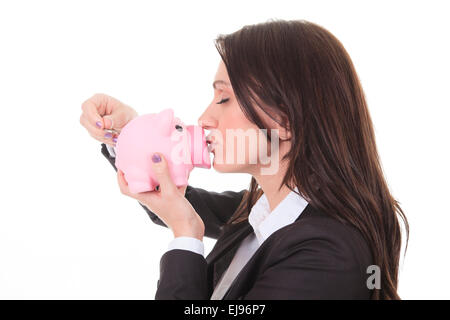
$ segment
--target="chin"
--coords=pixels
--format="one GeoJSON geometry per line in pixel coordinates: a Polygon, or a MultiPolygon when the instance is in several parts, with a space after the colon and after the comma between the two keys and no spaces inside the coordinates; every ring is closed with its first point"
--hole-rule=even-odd
{"type": "Polygon", "coordinates": [[[226,173],[242,173],[247,171],[243,168],[247,167],[245,165],[233,164],[220,163],[216,163],[215,159],[213,159],[212,166],[217,172],[226,173]]]}

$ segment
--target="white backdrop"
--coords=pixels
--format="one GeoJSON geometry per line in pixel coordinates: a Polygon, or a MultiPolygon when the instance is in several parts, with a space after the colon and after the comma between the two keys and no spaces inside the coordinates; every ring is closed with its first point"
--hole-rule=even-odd
{"type": "MultiPolygon", "coordinates": [[[[0,299],[154,299],[159,272],[159,260],[173,236],[169,230],[154,224],[136,201],[120,193],[114,169],[100,153],[100,143],[92,139],[79,122],[82,102],[97,92],[106,93],[134,107],[140,114],[154,112],[171,107],[186,124],[197,124],[197,119],[213,98],[212,82],[220,59],[212,41],[218,34],[233,32],[245,25],[262,22],[272,18],[309,20],[325,27],[340,39],[352,58],[365,91],[376,132],[378,148],[387,180],[394,196],[401,204],[410,222],[411,236],[406,258],[401,261],[399,292],[403,299],[449,299],[448,255],[450,211],[447,201],[449,188],[448,78],[450,53],[448,42],[450,26],[445,8],[446,1],[379,1],[369,4],[365,1],[187,1],[0,1],[0,93],[2,150],[0,159],[1,177],[0,228],[0,299]]],[[[250,176],[242,174],[221,174],[213,170],[195,169],[191,174],[189,184],[214,191],[241,190],[248,187],[250,176]]],[[[215,240],[204,238],[206,255],[212,248],[215,240]]]]}

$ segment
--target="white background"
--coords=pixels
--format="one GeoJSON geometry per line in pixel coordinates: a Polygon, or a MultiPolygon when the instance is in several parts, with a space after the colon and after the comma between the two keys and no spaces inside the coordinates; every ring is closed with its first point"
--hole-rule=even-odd
{"type": "MultiPolygon", "coordinates": [[[[233,32],[248,24],[263,22],[271,18],[309,20],[325,27],[340,39],[352,58],[366,94],[376,133],[378,147],[387,181],[395,198],[399,201],[410,222],[411,235],[406,258],[401,262],[399,292],[403,299],[448,299],[449,277],[450,210],[448,205],[449,151],[448,117],[449,113],[449,25],[445,1],[309,1],[222,1],[4,1],[0,1],[0,131],[1,135],[0,268],[0,299],[154,299],[159,272],[159,260],[173,236],[170,230],[153,224],[137,201],[120,193],[114,169],[100,153],[100,143],[92,139],[79,122],[82,102],[97,92],[106,93],[132,106],[141,114],[172,108],[186,124],[194,124],[213,98],[212,83],[220,58],[212,42],[218,34],[233,32]]],[[[214,191],[241,190],[248,187],[250,176],[242,174],[221,174],[213,170],[195,169],[190,176],[189,184],[214,191]]],[[[212,248],[215,240],[204,238],[206,255],[212,248]]]]}

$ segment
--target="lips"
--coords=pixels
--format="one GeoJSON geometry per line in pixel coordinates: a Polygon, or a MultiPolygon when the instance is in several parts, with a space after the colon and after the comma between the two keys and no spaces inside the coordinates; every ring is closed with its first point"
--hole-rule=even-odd
{"type": "Polygon", "coordinates": [[[207,141],[207,148],[209,153],[214,152],[214,149],[216,144],[209,141],[207,141]]]}
{"type": "Polygon", "coordinates": [[[205,139],[207,146],[208,152],[211,153],[215,154],[214,151],[217,147],[219,145],[217,141],[215,141],[215,137],[214,134],[211,134],[207,136],[206,135],[205,139]]]}
{"type": "Polygon", "coordinates": [[[190,140],[190,148],[191,160],[194,167],[207,168],[211,168],[210,158],[204,155],[207,150],[207,146],[204,131],[200,126],[190,125],[186,127],[187,136],[188,136],[190,140]]]}
{"type": "Polygon", "coordinates": [[[211,152],[213,150],[214,144],[212,141],[212,140],[208,135],[205,139],[207,146],[208,152],[211,152]]]}

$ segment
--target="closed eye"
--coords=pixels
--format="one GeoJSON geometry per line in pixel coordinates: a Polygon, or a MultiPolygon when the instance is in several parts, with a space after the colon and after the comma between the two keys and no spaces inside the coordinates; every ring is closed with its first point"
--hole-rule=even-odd
{"type": "Polygon", "coordinates": [[[228,101],[229,99],[230,98],[227,98],[223,99],[216,103],[218,104],[222,104],[228,101]]]}

